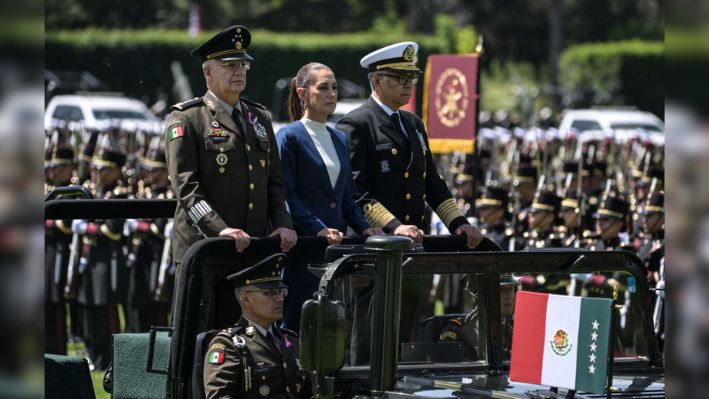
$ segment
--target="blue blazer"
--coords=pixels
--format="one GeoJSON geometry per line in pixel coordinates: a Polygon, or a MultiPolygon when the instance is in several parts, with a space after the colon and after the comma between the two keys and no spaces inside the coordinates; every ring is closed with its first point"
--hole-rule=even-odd
{"type": "Polygon", "coordinates": [[[359,234],[370,226],[365,220],[361,207],[355,203],[356,190],[353,179],[349,155],[349,148],[345,134],[338,130],[327,127],[337,152],[340,163],[340,174],[333,190],[326,167],[313,141],[302,122],[297,121],[280,129],[276,136],[282,167],[282,175],[287,191],[287,204],[296,230],[300,235],[313,236],[326,227],[338,229],[344,233],[349,225],[359,234]]]}

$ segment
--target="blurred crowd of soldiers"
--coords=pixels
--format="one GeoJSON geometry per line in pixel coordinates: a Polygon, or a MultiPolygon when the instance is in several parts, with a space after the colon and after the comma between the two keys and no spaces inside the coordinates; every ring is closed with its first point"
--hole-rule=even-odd
{"type": "MultiPolygon", "coordinates": [[[[113,220],[46,220],[45,225],[45,269],[46,285],[45,330],[47,353],[66,354],[67,345],[82,341],[92,369],[105,370],[111,359],[111,335],[119,332],[119,304],[122,310],[126,332],[147,332],[151,326],[168,326],[168,316],[173,294],[174,268],[168,256],[171,221],[167,219],[133,220],[113,220]]],[[[83,187],[97,199],[173,199],[168,177],[162,127],[139,128],[114,121],[101,128],[88,128],[77,123],[56,121],[47,132],[45,150],[45,192],[49,193],[56,188],[70,185],[83,187]]]]}
{"type": "MultiPolygon", "coordinates": [[[[628,250],[636,253],[644,264],[650,286],[657,289],[656,332],[662,338],[662,289],[664,285],[664,146],[640,129],[611,137],[601,132],[560,132],[548,123],[526,130],[507,124],[481,124],[476,145],[476,155],[457,153],[436,156],[439,170],[449,185],[458,204],[471,222],[506,251],[563,247],[593,250],[628,250]]],[[[46,313],[46,352],[65,354],[69,345],[82,340],[93,369],[106,369],[111,357],[111,334],[119,332],[119,304],[123,312],[126,332],[145,332],[153,325],[167,325],[173,290],[174,266],[168,257],[171,220],[49,220],[45,221],[46,313]]],[[[162,127],[148,128],[123,125],[116,121],[98,129],[71,122],[56,121],[47,132],[45,150],[45,192],[67,185],[84,186],[95,198],[162,199],[173,198],[167,171],[162,127]]],[[[622,287],[619,277],[600,273],[560,282],[546,289],[562,294],[610,297],[622,287]]],[[[523,276],[520,282],[525,289],[535,289],[544,284],[542,276],[523,276]]],[[[430,234],[447,233],[433,213],[430,234]]]]}

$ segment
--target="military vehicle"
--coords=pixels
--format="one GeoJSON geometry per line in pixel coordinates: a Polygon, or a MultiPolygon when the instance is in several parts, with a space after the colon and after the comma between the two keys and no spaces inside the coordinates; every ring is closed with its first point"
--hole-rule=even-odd
{"type": "MultiPolygon", "coordinates": [[[[366,240],[350,238],[340,246],[327,247],[324,239],[303,237],[289,255],[310,260],[310,270],[322,278],[313,300],[305,303],[301,323],[301,365],[311,373],[313,390],[317,398],[330,398],[497,397],[501,398],[602,397],[644,398],[664,397],[664,361],[652,329],[652,294],[648,288],[640,260],[632,253],[621,251],[610,252],[562,251],[501,252],[487,239],[482,251],[467,251],[461,237],[426,236],[422,246],[414,246],[408,238],[384,236],[366,240]],[[614,326],[606,394],[591,394],[509,381],[510,335],[514,320],[507,315],[510,300],[501,298],[501,275],[532,283],[518,288],[555,293],[564,282],[577,286],[573,290],[581,295],[615,296],[614,326]],[[445,331],[453,319],[463,320],[474,341],[446,340],[445,331]],[[594,276],[608,276],[600,290],[589,288],[594,276]]],[[[201,368],[205,345],[203,333],[197,330],[203,264],[232,263],[239,255],[257,260],[278,251],[277,239],[255,239],[245,253],[237,254],[230,239],[210,237],[197,243],[184,255],[171,328],[155,328],[148,334],[118,334],[114,341],[115,361],[113,383],[113,397],[202,398],[201,368]],[[133,360],[119,364],[119,357],[133,360]]],[[[101,200],[52,200],[45,206],[45,218],[86,218],[169,217],[175,208],[175,201],[101,200]]]]}

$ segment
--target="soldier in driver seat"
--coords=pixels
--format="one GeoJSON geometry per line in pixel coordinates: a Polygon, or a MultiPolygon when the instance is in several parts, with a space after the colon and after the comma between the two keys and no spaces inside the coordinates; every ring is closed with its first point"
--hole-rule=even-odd
{"type": "Polygon", "coordinates": [[[242,311],[241,318],[235,326],[221,331],[211,341],[205,357],[203,374],[205,397],[209,399],[220,398],[258,398],[263,397],[289,399],[310,397],[307,379],[297,359],[299,352],[299,338],[297,334],[289,330],[278,328],[275,323],[282,318],[284,298],[287,294],[287,287],[281,279],[281,270],[285,254],[275,254],[248,268],[226,277],[228,281],[234,281],[235,293],[242,311]]]}
{"type": "MultiPolygon", "coordinates": [[[[466,282],[466,289],[473,299],[472,309],[466,316],[450,319],[448,323],[443,329],[438,340],[441,342],[461,341],[465,343],[464,350],[466,359],[475,360],[479,360],[478,349],[480,345],[479,340],[479,331],[478,304],[477,293],[472,290],[471,278],[468,278],[466,282]]],[[[505,359],[509,361],[512,342],[512,329],[515,300],[515,296],[519,283],[516,277],[510,274],[505,274],[500,276],[500,306],[502,326],[502,343],[505,359]]]]}

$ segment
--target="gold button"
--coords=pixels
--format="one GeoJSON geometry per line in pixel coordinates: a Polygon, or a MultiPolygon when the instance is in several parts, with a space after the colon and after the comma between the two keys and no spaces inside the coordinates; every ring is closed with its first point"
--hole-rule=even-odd
{"type": "Polygon", "coordinates": [[[253,209],[253,205],[254,207],[253,203],[249,203],[248,207],[249,207],[250,210],[253,209]]]}
{"type": "Polygon", "coordinates": [[[330,204],[330,207],[333,209],[335,209],[337,205],[336,206],[336,202],[335,204],[334,202],[330,204]]]}
{"type": "Polygon", "coordinates": [[[408,201],[411,197],[411,194],[409,193],[406,194],[406,198],[408,201]]]}
{"type": "Polygon", "coordinates": [[[289,394],[290,392],[290,391],[289,387],[286,387],[286,390],[289,394]]]}
{"type": "Polygon", "coordinates": [[[249,171],[252,171],[253,169],[253,167],[250,163],[248,167],[249,171]]]}
{"type": "Polygon", "coordinates": [[[262,380],[264,380],[265,382],[266,378],[265,376],[264,376],[262,376],[262,380]]]}
{"type": "Polygon", "coordinates": [[[409,177],[409,173],[407,170],[404,174],[404,177],[407,178],[409,177]]]}
{"type": "Polygon", "coordinates": [[[220,167],[219,170],[220,173],[224,173],[225,172],[225,168],[224,167],[220,167]]]}
{"type": "Polygon", "coordinates": [[[425,217],[425,215],[422,215],[421,217],[421,221],[424,221],[425,217]]]}
{"type": "Polygon", "coordinates": [[[408,221],[410,220],[410,215],[406,214],[408,215],[405,215],[405,220],[408,221]]]}
{"type": "Polygon", "coordinates": [[[393,148],[391,151],[393,155],[396,155],[398,151],[396,150],[398,149],[393,148]]]}
{"type": "Polygon", "coordinates": [[[250,151],[250,147],[247,143],[246,146],[245,145],[247,151],[250,151]]]}
{"type": "Polygon", "coordinates": [[[220,149],[220,152],[224,152],[224,148],[222,147],[218,148],[220,149]]]}
{"type": "Polygon", "coordinates": [[[424,193],[422,197],[424,201],[426,198],[426,194],[424,193]]]}
{"type": "Polygon", "coordinates": [[[255,183],[251,183],[249,186],[250,190],[254,190],[255,185],[253,184],[255,183]]]}

